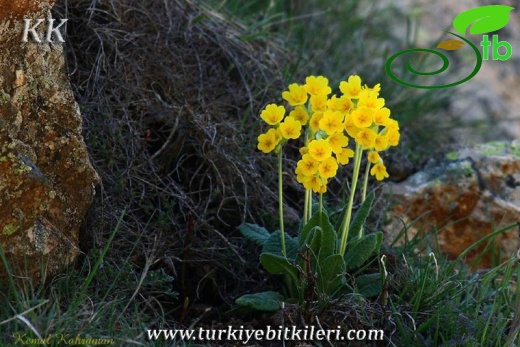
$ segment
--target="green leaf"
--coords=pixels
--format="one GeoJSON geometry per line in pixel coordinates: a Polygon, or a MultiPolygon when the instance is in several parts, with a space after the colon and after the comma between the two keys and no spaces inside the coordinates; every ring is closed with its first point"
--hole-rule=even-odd
{"type": "Polygon", "coordinates": [[[356,213],[354,218],[350,226],[349,231],[349,235],[354,236],[358,236],[359,232],[364,225],[369,214],[372,206],[372,202],[373,202],[375,198],[375,194],[372,190],[368,195],[363,203],[356,213]]]}
{"type": "Polygon", "coordinates": [[[337,254],[333,254],[323,260],[319,263],[317,283],[316,283],[319,294],[325,294],[329,296],[333,296],[336,291],[345,283],[345,264],[343,259],[341,255],[337,254]]]}
{"type": "Polygon", "coordinates": [[[318,262],[321,263],[325,259],[329,257],[334,254],[335,254],[337,237],[335,232],[327,217],[327,223],[331,226],[321,229],[321,240],[320,247],[318,255],[318,262]]]}
{"type": "Polygon", "coordinates": [[[286,275],[290,277],[294,285],[298,285],[298,271],[294,264],[290,262],[282,256],[269,253],[262,253],[260,257],[261,263],[265,270],[271,274],[282,275],[286,275]]]}
{"type": "Polygon", "coordinates": [[[311,253],[312,266],[315,268],[316,264],[320,264],[324,259],[335,253],[336,237],[335,232],[330,230],[326,231],[319,227],[315,227],[309,235],[313,235],[310,245],[309,250],[311,253]]]}
{"type": "Polygon", "coordinates": [[[346,250],[344,260],[345,258],[345,266],[347,271],[350,271],[363,265],[374,253],[378,253],[381,245],[382,239],[382,235],[381,231],[376,233],[365,235],[362,239],[355,240],[348,244],[346,250]]]}
{"type": "Polygon", "coordinates": [[[480,6],[460,13],[453,21],[454,28],[463,35],[465,35],[468,28],[471,26],[470,30],[470,34],[484,34],[498,30],[506,26],[509,20],[509,12],[515,8],[503,5],[489,5],[487,6],[480,6]]]}
{"type": "Polygon", "coordinates": [[[267,291],[258,293],[244,295],[236,299],[235,303],[238,305],[260,311],[276,311],[281,308],[281,302],[283,302],[284,298],[280,293],[273,291],[267,291]]]}
{"type": "Polygon", "coordinates": [[[321,227],[317,226],[309,233],[309,238],[312,234],[312,238],[308,244],[309,246],[309,250],[314,258],[318,257],[321,246],[322,235],[322,231],[321,227]]]}
{"type": "Polygon", "coordinates": [[[302,231],[299,236],[300,247],[304,245],[307,240],[309,234],[312,229],[316,227],[320,227],[321,229],[334,232],[334,228],[330,222],[328,215],[324,210],[321,214],[318,210],[312,217],[307,224],[303,227],[302,231]]]}
{"type": "MultiPolygon", "coordinates": [[[[265,242],[262,249],[262,254],[267,253],[277,255],[283,257],[282,248],[281,237],[281,233],[278,229],[277,231],[273,232],[265,242]]],[[[298,248],[298,241],[286,233],[285,234],[285,243],[286,247],[287,259],[293,261],[296,259],[298,248]]]]}
{"type": "Polygon", "coordinates": [[[305,225],[299,235],[299,241],[300,247],[304,246],[307,241],[308,244],[309,240],[310,242],[309,235],[314,228],[319,227],[319,218],[316,213],[305,225]]]}
{"type": "Polygon", "coordinates": [[[376,296],[380,294],[382,290],[382,277],[380,273],[375,273],[369,274],[359,276],[355,279],[355,283],[358,291],[361,294],[365,297],[371,297],[376,296]]]}
{"type": "Polygon", "coordinates": [[[247,223],[243,223],[239,228],[240,231],[244,237],[252,241],[261,246],[263,246],[271,235],[266,229],[256,224],[247,223]]]}
{"type": "Polygon", "coordinates": [[[336,233],[326,213],[319,214],[319,212],[315,214],[316,219],[312,218],[317,225],[312,228],[308,233],[301,249],[303,251],[311,252],[311,263],[313,269],[326,258],[335,253],[337,237],[336,233]],[[306,247],[307,244],[310,247],[306,247]]]}

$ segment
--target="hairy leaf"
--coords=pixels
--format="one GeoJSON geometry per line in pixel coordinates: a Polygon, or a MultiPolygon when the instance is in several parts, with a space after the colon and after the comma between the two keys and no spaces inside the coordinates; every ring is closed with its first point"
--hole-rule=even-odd
{"type": "Polygon", "coordinates": [[[363,203],[356,213],[352,223],[349,229],[349,236],[353,237],[357,236],[359,232],[364,225],[369,214],[372,206],[372,202],[373,202],[375,198],[375,194],[372,190],[368,195],[363,203]]]}
{"type": "Polygon", "coordinates": [[[337,254],[333,254],[320,262],[318,272],[317,284],[317,288],[319,293],[324,294],[331,296],[344,284],[345,280],[345,265],[341,255],[337,254]]]}
{"type": "Polygon", "coordinates": [[[262,253],[260,258],[262,265],[269,273],[273,274],[282,275],[286,275],[290,277],[294,284],[298,284],[298,271],[294,265],[282,256],[268,253],[262,253]]]}
{"type": "Polygon", "coordinates": [[[349,271],[359,267],[365,263],[373,254],[378,253],[381,245],[382,239],[382,233],[380,232],[369,234],[360,239],[353,241],[347,246],[344,258],[345,262],[346,270],[349,271]]]}
{"type": "Polygon", "coordinates": [[[306,241],[307,241],[308,235],[312,229],[316,227],[320,227],[321,229],[334,232],[334,228],[330,222],[328,215],[324,210],[321,214],[318,210],[312,217],[309,221],[303,228],[300,234],[299,238],[300,246],[303,246],[306,241]]]}
{"type": "Polygon", "coordinates": [[[263,246],[271,235],[266,229],[256,224],[247,223],[243,223],[239,228],[239,229],[243,236],[261,246],[263,246]]]}
{"type": "Polygon", "coordinates": [[[374,273],[372,274],[362,275],[356,278],[355,282],[358,292],[365,297],[372,297],[380,294],[382,290],[382,275],[379,273],[374,273]]]}
{"type": "MultiPolygon", "coordinates": [[[[281,237],[281,233],[278,229],[277,231],[273,232],[265,242],[262,249],[262,253],[266,253],[278,255],[283,257],[282,248],[281,237]]],[[[295,261],[298,249],[298,241],[294,238],[292,238],[289,234],[285,233],[285,242],[287,257],[290,260],[295,261]]]]}
{"type": "Polygon", "coordinates": [[[337,237],[336,233],[329,222],[327,217],[327,221],[323,224],[327,224],[331,227],[326,227],[321,229],[321,237],[320,248],[318,254],[318,260],[320,263],[325,259],[333,255],[336,251],[336,245],[337,237]]]}
{"type": "Polygon", "coordinates": [[[238,305],[260,311],[276,311],[280,308],[284,298],[280,293],[273,291],[268,291],[251,294],[247,294],[240,297],[236,299],[235,303],[238,305]]]}

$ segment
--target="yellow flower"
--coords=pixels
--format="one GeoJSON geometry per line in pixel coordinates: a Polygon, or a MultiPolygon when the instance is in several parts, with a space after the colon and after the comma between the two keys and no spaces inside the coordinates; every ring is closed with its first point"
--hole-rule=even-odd
{"type": "Polygon", "coordinates": [[[314,111],[323,111],[327,110],[327,96],[325,95],[312,95],[310,98],[311,109],[314,111]]]}
{"type": "Polygon", "coordinates": [[[258,143],[257,148],[263,152],[265,153],[269,153],[276,147],[277,143],[276,141],[273,133],[267,132],[269,133],[261,134],[257,137],[258,143]]]}
{"type": "Polygon", "coordinates": [[[352,149],[348,148],[343,148],[343,149],[340,153],[336,153],[336,158],[338,163],[342,165],[347,165],[349,162],[350,158],[353,158],[355,154],[355,153],[352,149]]]}
{"type": "Polygon", "coordinates": [[[370,171],[370,173],[373,177],[374,175],[378,181],[380,181],[384,179],[389,177],[389,175],[386,168],[383,163],[377,163],[370,171]]]}
{"type": "Polygon", "coordinates": [[[326,191],[326,183],[322,182],[321,178],[317,177],[318,176],[313,176],[308,180],[303,183],[304,187],[307,189],[311,189],[316,193],[325,193],[326,191]]]}
{"type": "Polygon", "coordinates": [[[307,154],[303,155],[302,159],[298,161],[297,166],[297,170],[302,174],[306,176],[311,176],[317,173],[318,171],[319,163],[315,160],[313,159],[311,155],[307,154]]]}
{"type": "Polygon", "coordinates": [[[289,85],[289,90],[282,93],[282,98],[287,101],[288,101],[289,105],[293,106],[302,105],[307,101],[308,97],[307,93],[304,86],[299,85],[296,83],[294,83],[289,85]]]}
{"type": "Polygon", "coordinates": [[[308,145],[308,149],[309,153],[312,157],[314,159],[320,162],[332,156],[332,150],[327,140],[323,139],[318,139],[320,140],[315,140],[309,143],[308,145]]]}
{"type": "Polygon", "coordinates": [[[393,119],[388,119],[385,125],[385,126],[387,130],[400,130],[399,125],[397,121],[393,119]]]}
{"type": "Polygon", "coordinates": [[[306,91],[312,96],[323,95],[327,95],[331,93],[331,89],[328,85],[328,79],[322,76],[308,76],[306,79],[306,83],[304,86],[306,91]]]}
{"type": "Polygon", "coordinates": [[[296,175],[297,175],[296,178],[298,182],[302,184],[307,181],[311,178],[311,176],[307,176],[302,173],[300,168],[297,167],[295,171],[296,175]]]}
{"type": "Polygon", "coordinates": [[[390,129],[386,134],[386,138],[388,139],[388,143],[392,146],[397,146],[398,144],[400,139],[400,135],[399,130],[394,129],[390,129]]]}
{"type": "Polygon", "coordinates": [[[323,112],[315,112],[312,117],[310,121],[310,125],[313,132],[317,132],[319,129],[319,123],[323,116],[323,112]]]}
{"type": "Polygon", "coordinates": [[[335,176],[338,168],[338,165],[336,161],[333,157],[329,157],[329,158],[323,161],[319,164],[319,172],[321,177],[327,179],[335,176]]]}
{"type": "Polygon", "coordinates": [[[303,106],[296,106],[294,110],[292,110],[289,114],[289,116],[291,116],[302,124],[302,125],[306,125],[308,121],[309,117],[308,113],[307,112],[303,106]]]}
{"type": "Polygon", "coordinates": [[[368,128],[365,128],[361,130],[356,134],[356,141],[366,149],[372,148],[374,147],[375,139],[377,135],[374,131],[368,128]]]}
{"type": "Polygon", "coordinates": [[[344,117],[342,113],[328,110],[323,113],[323,118],[319,122],[319,128],[325,131],[329,136],[336,133],[342,131],[343,127],[343,121],[344,117]]]}
{"type": "Polygon", "coordinates": [[[370,108],[366,107],[359,107],[351,113],[351,118],[354,126],[358,128],[367,128],[371,126],[373,122],[373,120],[374,110],[370,108]]]}
{"type": "Polygon", "coordinates": [[[302,125],[297,120],[290,116],[289,116],[285,118],[284,122],[280,124],[279,130],[283,138],[288,139],[296,139],[300,137],[302,125]]]}
{"type": "Polygon", "coordinates": [[[348,137],[343,134],[343,132],[337,132],[327,138],[328,143],[335,154],[342,152],[343,148],[344,147],[348,146],[349,141],[348,137]]]}
{"type": "Polygon", "coordinates": [[[366,84],[364,87],[365,89],[376,93],[376,95],[378,95],[380,90],[381,90],[381,86],[379,82],[378,84],[376,84],[373,88],[369,88],[366,84]]]}
{"type": "Polygon", "coordinates": [[[379,98],[377,97],[377,93],[367,90],[363,90],[360,94],[359,98],[358,107],[362,106],[375,109],[379,109],[383,107],[385,105],[385,101],[383,98],[379,98]]]}
{"type": "Polygon", "coordinates": [[[381,158],[378,152],[374,151],[370,151],[367,156],[368,161],[372,163],[373,164],[378,164],[381,160],[381,158]]]}
{"type": "Polygon", "coordinates": [[[344,125],[345,129],[349,135],[353,138],[355,138],[360,129],[354,125],[353,120],[351,114],[348,114],[345,118],[345,123],[344,125]]]}
{"type": "Polygon", "coordinates": [[[388,122],[390,119],[390,111],[388,108],[384,107],[375,111],[375,113],[373,119],[376,124],[382,126],[386,126],[388,122]]]}
{"type": "Polygon", "coordinates": [[[285,114],[285,109],[283,106],[279,106],[275,104],[270,104],[265,107],[265,108],[261,113],[260,117],[268,124],[271,125],[276,125],[281,122],[285,114]]]}
{"type": "Polygon", "coordinates": [[[298,173],[297,172],[297,176],[296,178],[299,183],[303,184],[311,178],[311,177],[303,175],[304,174],[298,173]]]}
{"type": "Polygon", "coordinates": [[[374,141],[374,147],[376,151],[382,151],[386,150],[389,146],[387,137],[383,135],[377,135],[374,141]]]}
{"type": "Polygon", "coordinates": [[[345,113],[351,110],[353,106],[351,99],[344,95],[339,98],[337,98],[335,94],[327,101],[327,105],[331,110],[335,111],[339,111],[345,113]]]}
{"type": "Polygon", "coordinates": [[[299,152],[302,156],[308,153],[308,147],[304,147],[306,146],[302,147],[299,150],[299,152]]]}
{"type": "Polygon", "coordinates": [[[341,82],[339,87],[341,92],[347,97],[352,99],[356,99],[359,98],[359,95],[362,89],[361,88],[361,81],[360,77],[356,75],[353,75],[349,77],[347,82],[343,81],[341,82]]]}
{"type": "Polygon", "coordinates": [[[272,134],[274,137],[276,144],[277,146],[282,139],[282,136],[279,130],[275,129],[276,128],[272,128],[267,131],[267,134],[272,134]]]}

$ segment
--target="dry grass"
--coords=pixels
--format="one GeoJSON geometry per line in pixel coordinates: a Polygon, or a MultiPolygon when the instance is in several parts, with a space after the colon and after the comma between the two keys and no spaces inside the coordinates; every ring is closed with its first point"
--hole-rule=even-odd
{"type": "Polygon", "coordinates": [[[288,56],[279,46],[266,40],[244,41],[240,35],[247,30],[242,25],[192,1],[157,1],[119,0],[115,1],[66,1],[58,6],[59,17],[68,18],[67,51],[72,84],[84,117],[85,136],[94,165],[102,177],[103,183],[85,231],[85,247],[99,246],[113,227],[123,208],[127,206],[126,217],[110,253],[114,258],[126,256],[140,239],[132,258],[138,267],[164,267],[177,279],[178,291],[196,302],[200,297],[213,304],[228,300],[237,283],[247,285],[256,263],[246,261],[249,252],[243,249],[235,227],[246,219],[269,225],[276,209],[276,186],[272,158],[258,155],[253,139],[259,131],[258,112],[282,87],[281,64],[288,56]],[[154,260],[150,261],[154,249],[154,260]]]}

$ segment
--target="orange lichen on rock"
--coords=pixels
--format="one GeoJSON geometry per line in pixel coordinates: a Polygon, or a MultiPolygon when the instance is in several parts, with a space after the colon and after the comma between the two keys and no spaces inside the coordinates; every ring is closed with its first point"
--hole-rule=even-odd
{"type": "Polygon", "coordinates": [[[11,19],[18,20],[23,18],[29,14],[32,13],[38,12],[42,9],[46,8],[48,9],[53,6],[55,0],[47,1],[25,0],[0,0],[0,21],[11,19]]]}
{"type": "MultiPolygon", "coordinates": [[[[430,164],[422,171],[410,177],[404,182],[387,186],[393,203],[390,212],[393,222],[387,226],[387,236],[392,239],[402,229],[402,224],[396,221],[400,219],[410,226],[407,233],[409,238],[419,233],[436,239],[440,251],[452,260],[477,241],[501,227],[513,224],[520,220],[520,194],[516,188],[520,183],[520,169],[519,144],[495,143],[480,145],[460,151],[455,160],[446,159],[443,163],[430,164]]],[[[491,248],[495,255],[500,253],[503,260],[516,253],[520,245],[520,239],[515,228],[496,237],[495,244],[491,248]]],[[[493,261],[493,252],[483,254],[486,242],[469,252],[466,259],[468,263],[479,260],[478,267],[485,268],[491,266],[493,261]]]]}
{"type": "MultiPolygon", "coordinates": [[[[20,24],[3,27],[2,37],[6,40],[0,45],[0,241],[9,263],[9,272],[38,282],[45,274],[40,270],[44,269],[47,275],[67,267],[79,253],[78,243],[80,226],[93,199],[95,185],[99,179],[89,161],[87,152],[81,133],[81,117],[66,75],[63,51],[59,45],[40,44],[36,43],[24,44],[16,37],[20,35],[20,24]]],[[[54,1],[15,1],[0,2],[0,15],[3,20],[18,19],[23,17],[46,18],[54,1]]],[[[7,272],[4,266],[0,266],[0,282],[5,280],[7,272]]]]}

